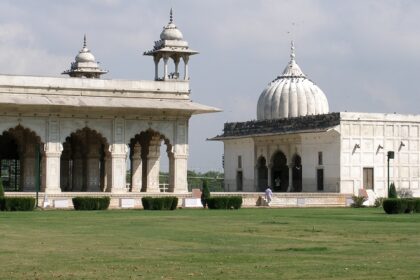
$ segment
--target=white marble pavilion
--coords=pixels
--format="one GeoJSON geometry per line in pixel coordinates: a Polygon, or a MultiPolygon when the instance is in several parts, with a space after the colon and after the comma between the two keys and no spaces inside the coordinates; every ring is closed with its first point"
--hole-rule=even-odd
{"type": "Polygon", "coordinates": [[[257,120],[245,122],[236,122],[226,123],[222,134],[212,139],[224,142],[225,190],[247,192],[263,191],[267,186],[271,186],[276,193],[287,192],[356,194],[367,193],[372,202],[377,197],[387,196],[388,180],[395,183],[398,190],[420,197],[420,115],[387,114],[348,112],[330,113],[327,98],[320,88],[304,74],[296,62],[294,48],[292,42],[291,58],[283,73],[267,85],[259,97],[257,105],[257,120]],[[388,158],[388,152],[393,152],[394,158],[388,158]]]}
{"type": "Polygon", "coordinates": [[[66,192],[108,192],[115,193],[138,192],[155,193],[159,192],[159,163],[162,156],[168,157],[169,167],[169,192],[184,193],[188,191],[187,184],[188,136],[189,120],[192,115],[219,111],[218,109],[192,102],[190,95],[188,64],[190,56],[198,53],[190,49],[181,32],[174,23],[171,10],[170,21],[163,29],[152,50],[143,53],[148,56],[152,56],[155,64],[155,80],[107,80],[100,77],[107,72],[101,69],[87,46],[86,37],[82,48],[71,65],[70,69],[62,72],[70,77],[49,77],[0,75],[0,155],[3,183],[7,188],[22,192],[34,192],[38,177],[40,179],[41,191],[50,194],[58,194],[66,192]],[[168,73],[168,63],[174,63],[174,73],[168,73]],[[128,191],[126,185],[127,171],[131,175],[128,191]],[[166,154],[160,154],[162,144],[166,146],[166,154]],[[131,165],[128,171],[127,162],[131,165]]]}

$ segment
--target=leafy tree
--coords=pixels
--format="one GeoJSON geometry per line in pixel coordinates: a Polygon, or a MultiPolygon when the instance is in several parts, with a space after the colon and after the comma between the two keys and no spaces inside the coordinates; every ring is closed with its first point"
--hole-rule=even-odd
{"type": "Polygon", "coordinates": [[[210,197],[211,196],[210,193],[207,183],[207,180],[204,180],[203,183],[201,198],[201,201],[204,208],[208,207],[207,206],[207,201],[210,197]]]}
{"type": "MultiPolygon", "coordinates": [[[[224,174],[220,172],[216,171],[210,171],[203,173],[192,170],[187,170],[188,190],[194,189],[201,188],[204,180],[207,180],[207,186],[211,192],[220,192],[224,190],[223,186],[223,182],[224,174]]],[[[167,185],[169,182],[169,172],[160,172],[160,184],[166,183],[167,185]]]]}
{"type": "Polygon", "coordinates": [[[396,189],[394,183],[391,183],[389,190],[388,198],[396,198],[398,197],[396,189]]]}

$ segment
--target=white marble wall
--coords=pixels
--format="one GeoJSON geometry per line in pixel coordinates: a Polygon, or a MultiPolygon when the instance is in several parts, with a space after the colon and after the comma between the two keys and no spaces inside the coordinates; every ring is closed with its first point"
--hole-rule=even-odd
{"type": "Polygon", "coordinates": [[[243,191],[255,191],[254,178],[255,161],[254,160],[255,155],[254,150],[254,142],[252,138],[245,138],[241,139],[228,140],[224,142],[224,164],[225,178],[224,182],[226,191],[236,191],[237,189],[236,177],[238,171],[242,171],[243,177],[243,191]],[[241,169],[238,165],[238,156],[241,156],[242,160],[242,166],[241,169]]]}
{"type": "Polygon", "coordinates": [[[387,182],[387,151],[395,151],[395,159],[390,159],[390,181],[395,183],[397,189],[410,189],[415,196],[420,196],[419,184],[420,180],[419,176],[420,166],[419,133],[420,117],[406,115],[367,114],[347,113],[341,124],[341,140],[342,144],[341,151],[341,180],[342,192],[347,193],[353,193],[357,194],[359,188],[363,187],[363,167],[369,167],[374,168],[374,190],[377,196],[386,196],[387,182]],[[356,148],[357,144],[361,148],[356,148]]]}
{"type": "MultiPolygon", "coordinates": [[[[257,160],[262,155],[266,160],[268,171],[269,184],[274,185],[270,182],[271,174],[270,164],[274,154],[280,151],[286,156],[288,166],[292,166],[292,160],[294,155],[299,155],[302,160],[302,192],[317,192],[316,171],[320,168],[324,169],[324,192],[339,192],[340,156],[340,146],[339,142],[340,138],[338,131],[333,130],[325,133],[307,133],[288,135],[282,135],[250,138],[233,139],[224,141],[225,183],[225,190],[230,191],[236,191],[236,175],[238,170],[243,172],[244,191],[257,191],[257,160]],[[323,164],[318,166],[318,152],[323,152],[323,164]],[[242,156],[242,168],[238,168],[238,156],[242,156]]],[[[289,186],[292,183],[291,176],[289,176],[289,186]]]]}

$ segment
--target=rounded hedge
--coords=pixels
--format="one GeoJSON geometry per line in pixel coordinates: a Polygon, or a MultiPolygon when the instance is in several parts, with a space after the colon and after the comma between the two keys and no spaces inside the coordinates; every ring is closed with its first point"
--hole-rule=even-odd
{"type": "Polygon", "coordinates": [[[0,210],[3,211],[30,211],[34,210],[35,204],[35,198],[31,197],[2,197],[4,198],[0,198],[0,210]]]}
{"type": "Polygon", "coordinates": [[[221,197],[211,197],[207,199],[208,207],[210,209],[240,209],[243,201],[241,196],[225,196],[221,197]]]}
{"type": "Polygon", "coordinates": [[[395,198],[388,198],[390,199],[385,199],[383,202],[383,207],[384,211],[388,214],[413,213],[420,213],[420,199],[418,198],[405,198],[401,199],[395,198]]]}
{"type": "Polygon", "coordinates": [[[415,199],[414,206],[415,204],[415,213],[420,213],[420,199],[415,199]]]}
{"type": "Polygon", "coordinates": [[[142,198],[142,202],[144,210],[174,210],[177,208],[178,202],[178,197],[172,196],[168,196],[164,197],[144,197],[142,198]]]}
{"type": "Polygon", "coordinates": [[[104,210],[108,209],[110,202],[110,197],[105,196],[107,197],[75,197],[72,199],[74,208],[76,210],[104,210]]]}

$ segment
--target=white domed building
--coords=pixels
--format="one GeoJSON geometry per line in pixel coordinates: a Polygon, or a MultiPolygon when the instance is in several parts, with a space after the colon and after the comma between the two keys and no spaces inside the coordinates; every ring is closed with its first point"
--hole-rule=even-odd
{"type": "MultiPolygon", "coordinates": [[[[281,75],[268,84],[259,97],[257,105],[257,120],[245,122],[237,122],[225,123],[223,133],[211,139],[224,142],[224,153],[225,190],[247,192],[263,191],[270,185],[274,192],[287,192],[324,193],[324,198],[335,193],[349,195],[368,194],[371,204],[377,196],[387,196],[388,181],[396,183],[396,188],[420,197],[420,158],[419,141],[420,115],[410,115],[342,112],[330,113],[327,97],[320,88],[304,74],[295,60],[295,52],[293,42],[290,61],[281,75]]],[[[295,201],[283,203],[299,204],[299,198],[307,198],[314,194],[295,195],[295,201]]],[[[329,203],[322,198],[320,204],[329,203]]],[[[337,195],[332,201],[337,204],[337,195]]]]}

